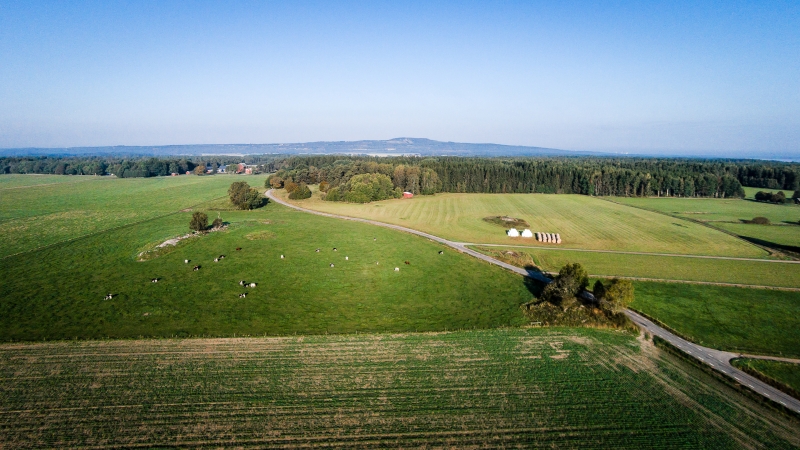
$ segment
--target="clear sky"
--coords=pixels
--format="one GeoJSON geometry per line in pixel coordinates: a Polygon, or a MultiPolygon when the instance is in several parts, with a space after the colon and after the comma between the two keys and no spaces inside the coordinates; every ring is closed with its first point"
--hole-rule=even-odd
{"type": "Polygon", "coordinates": [[[438,140],[528,145],[568,149],[682,154],[759,155],[774,152],[800,154],[800,1],[735,2],[655,2],[377,2],[178,2],[158,1],[38,2],[0,0],[0,147],[191,144],[196,143],[264,143],[425,137],[438,140]]]}

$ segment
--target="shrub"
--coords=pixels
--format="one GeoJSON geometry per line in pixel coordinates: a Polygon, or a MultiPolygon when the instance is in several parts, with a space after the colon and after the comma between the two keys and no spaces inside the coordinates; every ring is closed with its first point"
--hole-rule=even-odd
{"type": "Polygon", "coordinates": [[[254,209],[262,205],[263,199],[260,193],[255,188],[251,188],[247,182],[233,182],[229,188],[228,192],[231,203],[235,205],[238,208],[244,210],[254,209]]]}
{"type": "Polygon", "coordinates": [[[224,223],[220,217],[216,217],[212,223],[212,228],[217,229],[222,227],[224,223]]]}
{"type": "Polygon", "coordinates": [[[289,181],[284,183],[284,189],[290,194],[296,190],[299,186],[298,184],[293,182],[294,181],[289,181]]]}
{"type": "Polygon", "coordinates": [[[756,217],[749,221],[749,223],[756,224],[765,225],[769,225],[770,223],[769,219],[765,217],[762,217],[758,216],[760,217],[756,217]]]}
{"type": "Polygon", "coordinates": [[[322,192],[327,192],[330,186],[328,182],[326,181],[322,181],[319,185],[319,190],[322,192]]]}
{"type": "Polygon", "coordinates": [[[577,303],[577,295],[588,286],[588,276],[584,268],[578,263],[565,265],[559,272],[555,279],[544,288],[541,298],[555,305],[561,306],[565,310],[573,306],[577,303]]]}
{"type": "Polygon", "coordinates": [[[616,314],[620,313],[630,305],[634,299],[634,288],[632,282],[628,280],[613,279],[610,285],[605,292],[600,304],[601,309],[609,313],[616,314]]]}
{"type": "Polygon", "coordinates": [[[268,188],[279,189],[283,187],[284,181],[281,177],[274,175],[270,175],[265,182],[265,187],[268,188]]]}
{"type": "Polygon", "coordinates": [[[312,193],[310,189],[305,183],[300,183],[300,185],[289,194],[289,199],[306,199],[311,197],[312,193]]]}
{"type": "Polygon", "coordinates": [[[190,223],[190,229],[194,231],[201,231],[205,230],[208,226],[208,218],[206,214],[198,211],[193,213],[190,223]]]}

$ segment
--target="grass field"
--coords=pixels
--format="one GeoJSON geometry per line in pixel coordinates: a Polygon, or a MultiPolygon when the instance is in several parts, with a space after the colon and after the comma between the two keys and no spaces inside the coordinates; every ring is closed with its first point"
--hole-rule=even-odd
{"type": "Polygon", "coordinates": [[[715,226],[756,242],[766,245],[777,245],[791,248],[792,247],[800,249],[800,225],[762,225],[738,223],[726,223],[719,222],[712,224],[715,226]]]}
{"type": "Polygon", "coordinates": [[[636,298],[632,307],[665,324],[690,340],[705,346],[729,351],[800,358],[800,292],[790,292],[728,287],[706,286],[672,283],[635,282],[636,298]]]}
{"type": "Polygon", "coordinates": [[[773,223],[797,223],[800,218],[800,207],[788,204],[778,205],[743,199],[712,199],[690,198],[665,198],[613,197],[613,201],[629,205],[646,208],[696,220],[710,222],[725,222],[740,223],[744,220],[750,220],[758,216],[766,217],[773,223]]]}
{"type": "Polygon", "coordinates": [[[612,253],[598,253],[569,250],[562,250],[521,247],[476,247],[476,249],[493,256],[502,251],[512,251],[518,254],[529,254],[536,266],[546,271],[555,272],[568,263],[580,262],[590,274],[601,276],[615,276],[741,284],[779,287],[800,288],[800,264],[777,263],[766,261],[749,261],[727,260],[612,253]]]}
{"type": "MultiPolygon", "coordinates": [[[[367,218],[417,229],[459,242],[538,245],[534,239],[510,238],[506,236],[504,228],[484,221],[485,217],[503,215],[526,220],[534,231],[560,233],[564,243],[559,247],[611,250],[752,257],[766,257],[766,252],[735,238],[700,225],[582,195],[512,194],[441,194],[363,204],[353,204],[338,202],[323,202],[316,192],[313,198],[294,202],[311,209],[355,217],[367,218]]],[[[279,190],[275,194],[285,196],[285,191],[279,190]]]]}
{"type": "Polygon", "coordinates": [[[594,330],[516,329],[449,333],[228,339],[66,342],[38,344],[8,344],[0,346],[0,447],[104,448],[119,447],[290,447],[323,446],[354,448],[420,447],[491,448],[791,448],[800,445],[799,422],[751,401],[697,369],[625,333],[594,330]]]}
{"type": "Polygon", "coordinates": [[[234,181],[246,180],[255,186],[263,185],[263,176],[239,177],[218,175],[206,177],[188,176],[118,179],[113,177],[2,175],[0,179],[0,257],[55,243],[111,228],[173,213],[196,204],[226,195],[228,186],[234,181]]]}
{"type": "Polygon", "coordinates": [[[738,358],[733,361],[733,365],[746,370],[758,372],[761,378],[765,377],[775,381],[788,387],[796,392],[800,392],[800,365],[786,362],[746,358],[738,358]]]}
{"type": "MultiPolygon", "coordinates": [[[[188,231],[190,210],[6,258],[0,268],[0,340],[16,340],[191,335],[220,336],[307,333],[342,333],[374,331],[421,331],[516,325],[525,322],[518,306],[532,298],[520,276],[451,250],[438,254],[444,247],[416,236],[369,225],[314,216],[271,203],[263,208],[252,212],[221,211],[223,220],[230,222],[229,230],[182,242],[173,251],[145,262],[137,262],[138,253],[188,231]],[[245,289],[237,284],[241,280],[258,283],[257,288],[245,289]],[[217,264],[212,260],[221,254],[228,256],[217,264]],[[107,293],[116,294],[112,300],[103,300],[107,293]],[[191,271],[194,264],[202,265],[201,270],[191,271]],[[246,290],[248,297],[238,298],[246,290]]],[[[211,207],[226,206],[221,202],[212,202],[211,207]]]]}

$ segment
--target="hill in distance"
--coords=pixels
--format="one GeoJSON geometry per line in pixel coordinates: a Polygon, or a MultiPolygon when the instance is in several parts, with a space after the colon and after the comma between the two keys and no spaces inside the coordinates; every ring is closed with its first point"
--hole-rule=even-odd
{"type": "Polygon", "coordinates": [[[267,144],[207,144],[185,145],[144,146],[69,147],[65,148],[20,148],[0,149],[0,156],[46,156],[107,155],[142,155],[146,156],[203,155],[245,155],[268,154],[363,154],[377,156],[396,156],[405,155],[428,156],[552,156],[601,155],[601,153],[571,151],[538,147],[505,145],[486,143],[468,143],[444,142],[421,138],[397,138],[388,140],[332,141],[301,143],[267,144]]]}

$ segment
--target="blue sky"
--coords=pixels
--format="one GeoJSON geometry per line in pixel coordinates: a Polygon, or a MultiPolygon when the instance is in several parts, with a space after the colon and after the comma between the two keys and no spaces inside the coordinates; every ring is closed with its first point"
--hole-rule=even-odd
{"type": "Polygon", "coordinates": [[[261,143],[425,137],[438,140],[528,145],[570,149],[647,153],[745,155],[800,154],[800,2],[474,2],[146,2],[0,2],[0,147],[191,144],[196,143],[261,143]]]}

